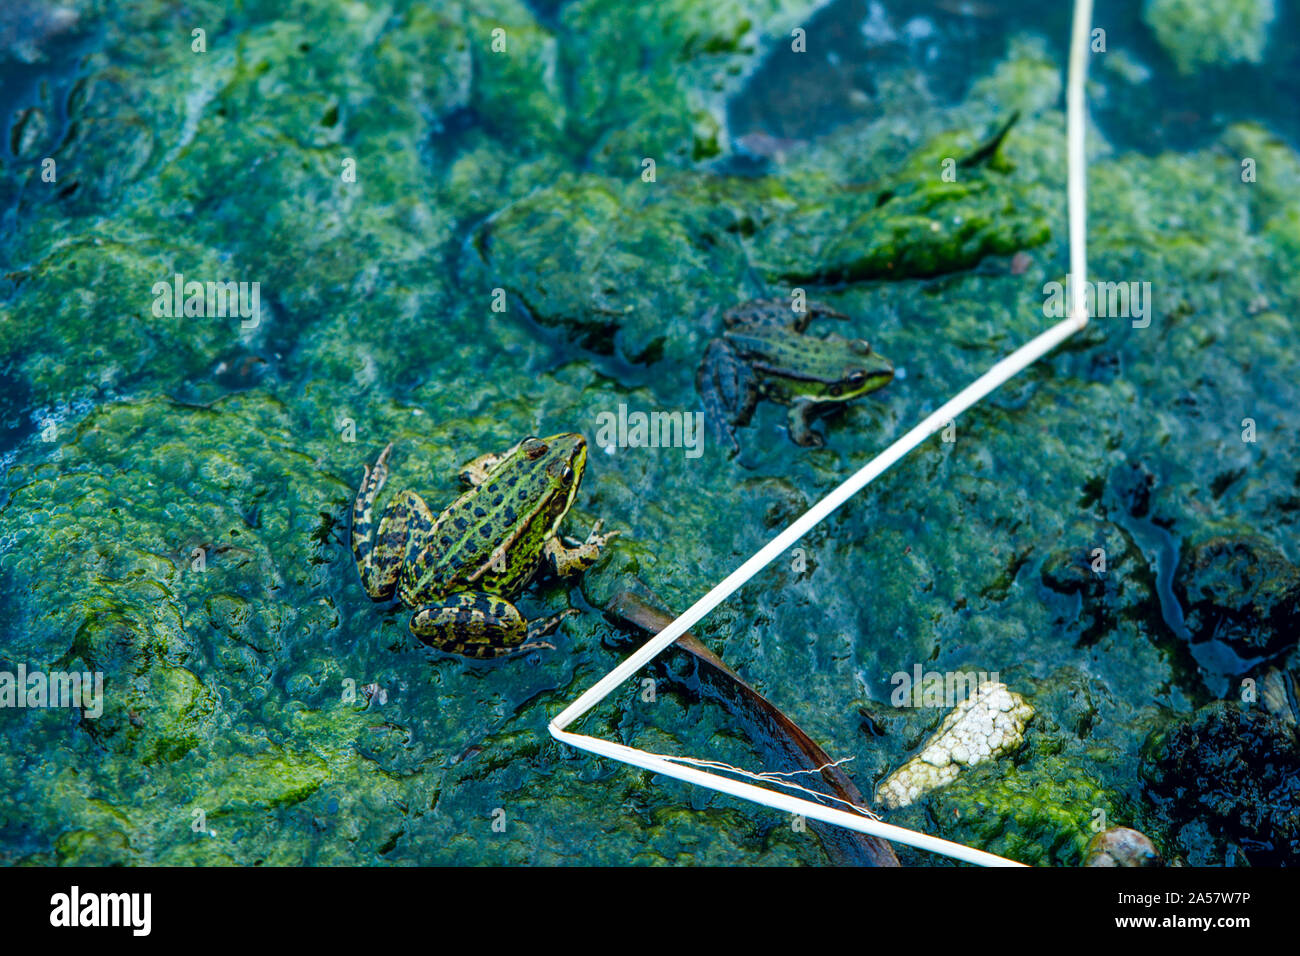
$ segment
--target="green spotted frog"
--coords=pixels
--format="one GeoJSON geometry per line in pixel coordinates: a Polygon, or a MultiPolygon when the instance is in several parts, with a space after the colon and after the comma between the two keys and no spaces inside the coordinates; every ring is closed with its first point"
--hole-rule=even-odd
{"type": "Polygon", "coordinates": [[[811,428],[814,420],[826,411],[884,386],[893,378],[893,365],[862,339],[849,340],[833,334],[822,338],[803,334],[813,319],[818,317],[847,318],[823,303],[808,301],[804,311],[796,313],[786,299],[776,298],[749,301],[724,313],[724,334],[709,345],[695,379],[714,438],[727,444],[733,454],[739,451],[735,430],[748,424],[760,398],[789,406],[788,426],[791,439],[801,446],[820,446],[824,439],[811,428]]]}
{"type": "Polygon", "coordinates": [[[586,570],[597,560],[606,541],[618,532],[601,535],[599,521],[583,544],[564,544],[556,531],[574,500],[586,466],[587,444],[580,434],[566,433],[543,438],[529,437],[503,453],[483,455],[466,464],[460,476],[470,488],[435,517],[418,493],[402,491],[375,524],[375,502],[387,478],[391,442],[364,476],[352,509],[351,545],[364,588],[376,602],[396,596],[413,611],[409,628],[422,642],[447,652],[481,660],[554,646],[540,640],[573,610],[528,624],[512,602],[545,563],[561,577],[586,570]]]}

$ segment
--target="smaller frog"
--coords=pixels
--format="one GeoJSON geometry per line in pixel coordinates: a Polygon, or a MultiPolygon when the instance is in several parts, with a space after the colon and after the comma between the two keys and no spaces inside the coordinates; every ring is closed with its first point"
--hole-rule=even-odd
{"type": "Polygon", "coordinates": [[[552,631],[572,610],[528,624],[512,602],[544,564],[563,576],[584,571],[597,560],[605,543],[618,532],[599,535],[599,520],[584,543],[566,545],[558,535],[558,526],[572,506],[585,469],[587,454],[585,438],[570,432],[544,438],[528,437],[502,454],[485,454],[466,464],[459,477],[471,487],[435,517],[418,493],[403,490],[375,525],[373,506],[387,478],[391,443],[365,473],[352,510],[351,546],[364,588],[376,602],[396,596],[414,611],[409,628],[421,641],[446,652],[480,659],[504,656],[554,646],[536,639],[552,631]]]}
{"type": "Polygon", "coordinates": [[[848,318],[823,303],[808,301],[804,312],[794,312],[786,299],[774,298],[746,302],[724,313],[724,334],[709,345],[695,379],[714,437],[730,446],[732,454],[740,452],[735,430],[748,424],[760,398],[789,406],[788,426],[791,439],[801,446],[821,446],[825,441],[811,426],[823,412],[887,385],[895,373],[892,364],[862,339],[850,340],[833,334],[822,338],[803,334],[814,317],[848,318]]]}

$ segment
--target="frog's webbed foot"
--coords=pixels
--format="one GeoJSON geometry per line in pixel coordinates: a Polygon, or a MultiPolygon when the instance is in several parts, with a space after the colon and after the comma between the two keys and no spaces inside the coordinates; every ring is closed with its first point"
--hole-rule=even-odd
{"type": "Polygon", "coordinates": [[[515,606],[501,597],[481,592],[460,592],[448,596],[442,603],[418,607],[410,620],[410,629],[422,642],[445,652],[476,659],[487,659],[512,655],[538,649],[554,649],[553,644],[533,639],[544,636],[551,631],[567,616],[577,612],[571,609],[530,625],[526,623],[515,606]]]}
{"type": "Polygon", "coordinates": [[[746,426],[751,419],[759,397],[759,377],[724,339],[716,339],[709,345],[696,375],[696,386],[702,402],[706,419],[714,439],[729,449],[732,455],[739,453],[740,449],[735,432],[736,428],[746,426]]]}
{"type": "Polygon", "coordinates": [[[797,444],[804,447],[822,447],[825,443],[823,436],[813,429],[812,425],[825,409],[818,407],[825,404],[802,400],[797,400],[790,405],[787,422],[790,437],[797,444]]]}
{"type": "Polygon", "coordinates": [[[584,543],[567,547],[556,535],[547,540],[544,547],[545,556],[558,576],[562,577],[585,571],[600,557],[601,550],[609,540],[618,535],[620,531],[614,531],[603,535],[598,533],[603,524],[603,520],[597,520],[584,543]]]}

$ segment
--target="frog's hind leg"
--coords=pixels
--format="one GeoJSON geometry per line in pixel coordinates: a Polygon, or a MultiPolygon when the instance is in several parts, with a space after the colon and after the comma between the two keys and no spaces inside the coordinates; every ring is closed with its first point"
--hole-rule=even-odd
{"type": "Polygon", "coordinates": [[[366,466],[362,482],[355,497],[352,512],[350,542],[356,564],[366,591],[377,601],[391,595],[396,578],[395,572],[385,589],[378,567],[380,563],[376,550],[378,536],[376,527],[374,510],[376,500],[386,481],[388,473],[387,460],[392,448],[392,443],[388,443],[372,467],[366,466]]]}
{"type": "Polygon", "coordinates": [[[434,519],[423,500],[414,492],[404,491],[384,514],[369,549],[357,555],[358,570],[365,590],[376,601],[386,600],[392,597],[412,539],[418,540],[432,530],[434,519]]]}
{"type": "Polygon", "coordinates": [[[353,507],[351,545],[363,586],[372,599],[379,601],[392,597],[406,553],[408,541],[413,533],[426,533],[432,528],[434,520],[423,500],[414,492],[404,491],[384,514],[376,526],[374,520],[375,501],[387,478],[387,457],[392,448],[391,443],[381,454],[373,469],[367,468],[353,507]]]}
{"type": "Polygon", "coordinates": [[[735,434],[736,428],[748,425],[759,400],[759,378],[726,341],[719,339],[710,344],[696,375],[696,386],[704,408],[705,417],[716,440],[724,444],[735,454],[740,450],[735,434]]]}
{"type": "Polygon", "coordinates": [[[448,596],[441,604],[418,607],[410,620],[410,629],[422,642],[445,652],[476,659],[486,659],[512,655],[536,649],[554,649],[553,645],[546,642],[534,640],[550,632],[566,617],[577,612],[571,609],[541,621],[527,624],[515,606],[501,597],[481,592],[460,592],[448,596]]]}
{"type": "Polygon", "coordinates": [[[786,329],[800,333],[804,332],[813,321],[822,318],[847,319],[847,315],[822,302],[814,300],[805,300],[797,311],[794,300],[780,296],[748,301],[728,310],[723,317],[724,327],[728,329],[786,329]]]}

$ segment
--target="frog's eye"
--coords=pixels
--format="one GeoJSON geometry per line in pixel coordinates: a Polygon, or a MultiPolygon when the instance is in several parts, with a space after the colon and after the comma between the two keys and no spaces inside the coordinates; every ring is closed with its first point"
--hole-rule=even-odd
{"type": "Polygon", "coordinates": [[[868,341],[861,339],[850,341],[850,349],[858,354],[867,355],[871,353],[871,347],[868,341]]]}
{"type": "Polygon", "coordinates": [[[571,466],[566,462],[553,461],[548,465],[546,470],[551,477],[556,479],[564,486],[571,484],[574,478],[574,472],[571,466]]]}
{"type": "Polygon", "coordinates": [[[867,378],[867,373],[862,370],[857,370],[848,377],[848,381],[852,386],[860,385],[866,382],[867,378]]]}
{"type": "Polygon", "coordinates": [[[520,444],[520,449],[529,460],[536,460],[545,454],[548,449],[546,443],[534,437],[528,437],[520,444]]]}

